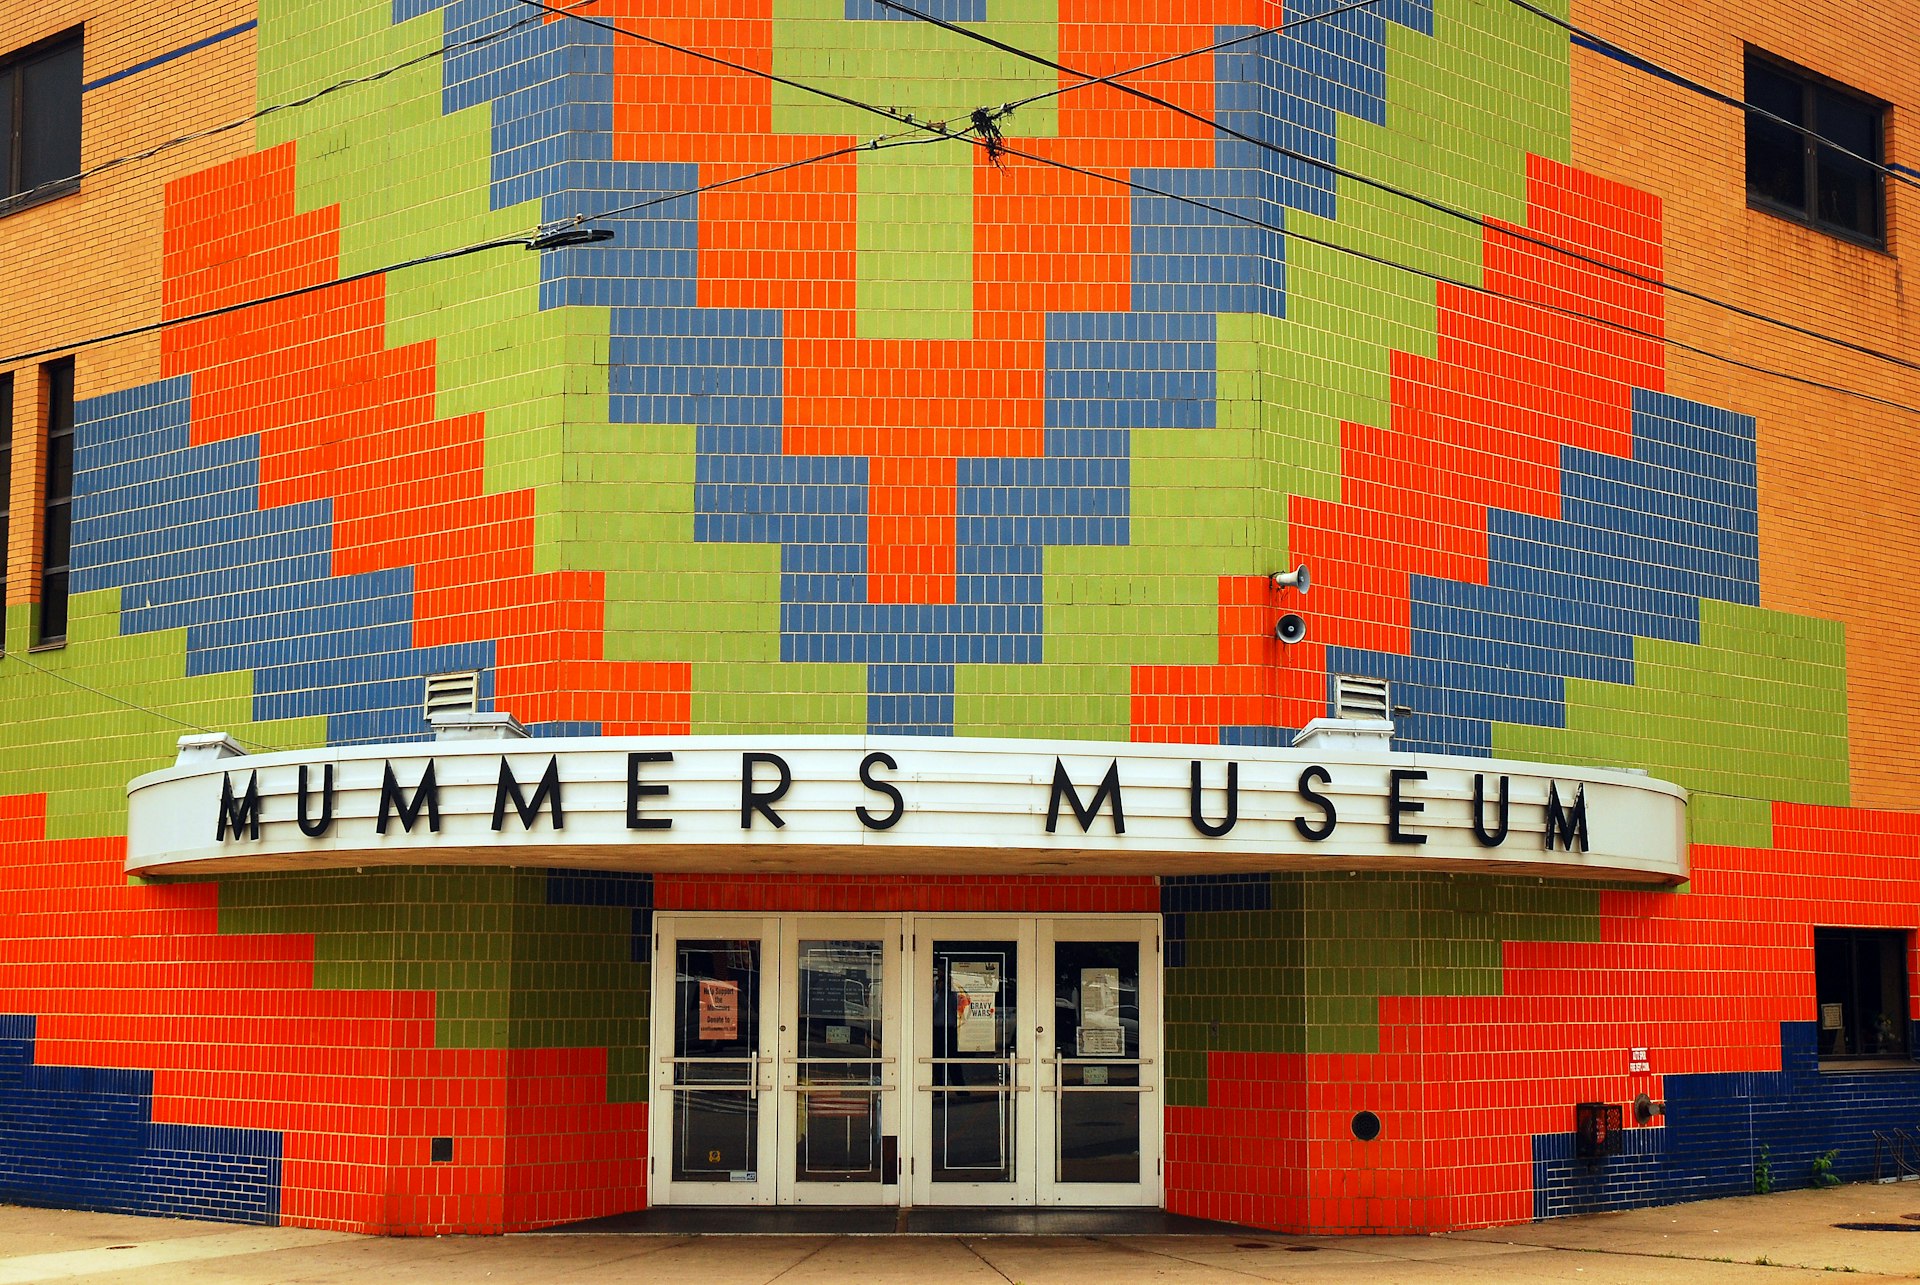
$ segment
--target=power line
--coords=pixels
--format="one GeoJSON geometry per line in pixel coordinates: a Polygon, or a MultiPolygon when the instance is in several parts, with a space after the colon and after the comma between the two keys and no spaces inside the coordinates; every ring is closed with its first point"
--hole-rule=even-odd
{"type": "MultiPolygon", "coordinates": [[[[1355,257],[1479,293],[1537,307],[1685,350],[1729,365],[1920,415],[1919,407],[1730,357],[1685,342],[1562,306],[1530,301],[1286,228],[1190,197],[1166,192],[1139,183],[962,133],[954,135],[995,154],[1016,156],[1203,209],[1355,257]]],[[[1474,224],[1484,232],[1496,232],[1729,310],[1746,313],[1740,306],[1647,277],[1512,228],[1497,227],[1477,216],[1224,126],[1165,99],[1111,79],[1105,80],[1122,92],[1152,102],[1265,149],[1316,165],[1331,173],[1386,191],[1474,224]]],[[[919,128],[935,128],[903,113],[658,39],[585,15],[551,8],[539,0],[519,0],[525,4],[706,61],[812,93],[919,128]]],[[[875,0],[878,4],[1089,82],[1097,78],[910,8],[897,0],[875,0]]],[[[1750,314],[1757,319],[1900,365],[1920,369],[1920,364],[1757,313],[1750,314]]]]}
{"type": "MultiPolygon", "coordinates": [[[[141,712],[196,732],[211,734],[215,731],[187,721],[153,708],[130,701],[35,663],[19,652],[4,653],[0,658],[13,660],[41,674],[129,709],[141,712]]],[[[235,740],[259,750],[278,751],[283,748],[248,739],[227,731],[235,740]]]]}
{"type": "MultiPolygon", "coordinates": [[[[1484,217],[1239,130],[1151,92],[1108,78],[1102,80],[1121,92],[1156,105],[1243,142],[1284,157],[1316,167],[1329,174],[1379,190],[1488,231],[1496,231],[1531,245],[1672,294],[1680,295],[1792,333],[1911,370],[1920,371],[1920,362],[1790,321],[1611,262],[1519,229],[1497,226],[1484,217]]],[[[879,5],[1064,74],[1084,77],[1088,74],[1032,52],[925,13],[896,0],[874,0],[879,5]]]]}
{"type": "Polygon", "coordinates": [[[1167,191],[1131,179],[1079,166],[1008,144],[1002,147],[1005,154],[1029,160],[1234,219],[1294,240],[1302,241],[1358,259],[1487,296],[1596,324],[1623,334],[1680,349],[1728,365],[1919,415],[1920,407],[1735,358],[1655,332],[1561,305],[1526,299],[1275,224],[1200,199],[1167,191]]]}
{"type": "MultiPolygon", "coordinates": [[[[379,267],[199,312],[31,351],[0,357],[0,368],[204,320],[345,285],[389,273],[511,246],[545,250],[589,240],[567,233],[582,224],[697,195],[858,152],[962,138],[961,134],[910,137],[904,132],[834,149],[823,153],[650,198],[602,212],[576,215],[544,225],[531,235],[480,242],[379,267]]],[[[610,232],[589,239],[600,240],[612,237],[610,232]]]]}
{"type": "Polygon", "coordinates": [[[1833,151],[1866,165],[1886,177],[1920,189],[1920,182],[1897,168],[1857,153],[1807,127],[1788,120],[1764,108],[1718,90],[1630,50],[1607,38],[1585,30],[1525,0],[1508,0],[1515,6],[1567,32],[1588,47],[1617,58],[1642,71],[1718,103],[1782,126],[1833,151]]]}
{"type": "Polygon", "coordinates": [[[356,86],[378,82],[424,62],[489,43],[540,20],[531,15],[492,32],[452,42],[377,71],[335,82],[297,99],[268,105],[237,119],[169,139],[139,151],[97,163],[72,175],[49,180],[1,200],[0,209],[30,201],[35,195],[65,189],[95,175],[129,164],[148,159],[180,146],[225,134],[277,113],[306,106],[332,94],[356,86]]]}
{"type": "Polygon", "coordinates": [[[184,316],[168,318],[106,334],[0,358],[0,368],[153,332],[170,327],[210,319],[259,306],[326,290],[385,274],[505,247],[543,248],[535,236],[501,239],[473,244],[286,290],[274,294],[225,305],[184,316]]]}
{"type": "Polygon", "coordinates": [[[542,0],[518,0],[523,4],[545,13],[567,18],[662,49],[680,53],[710,64],[757,77],[863,111],[880,115],[896,122],[938,133],[950,128],[950,122],[920,122],[908,113],[871,104],[834,91],[709,53],[663,40],[604,19],[549,4],[542,0]]]}
{"type": "Polygon", "coordinates": [[[701,185],[694,188],[658,195],[629,204],[593,213],[576,214],[543,227],[565,227],[609,219],[655,206],[858,153],[966,139],[964,131],[947,134],[924,134],[917,131],[904,131],[897,134],[880,136],[866,142],[846,145],[807,157],[701,185]]]}
{"type": "MultiPolygon", "coordinates": [[[[1373,5],[1381,0],[1357,0],[1323,12],[1294,19],[1162,58],[1096,78],[1091,77],[1008,103],[1003,110],[1007,112],[1076,90],[1103,84],[1111,84],[1120,79],[1135,76],[1175,63],[1223,50],[1268,36],[1289,32],[1373,5]]],[[[1072,72],[1070,74],[1082,76],[1086,73],[1072,72]]]]}

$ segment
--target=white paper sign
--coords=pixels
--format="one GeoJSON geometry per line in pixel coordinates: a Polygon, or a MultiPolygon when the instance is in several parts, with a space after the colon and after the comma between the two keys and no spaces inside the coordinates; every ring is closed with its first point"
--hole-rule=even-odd
{"type": "Polygon", "coordinates": [[[1119,1029],[1120,976],[1118,967],[1082,968],[1080,995],[1081,1005],[1080,1026],[1098,1029],[1119,1029]]]}
{"type": "Polygon", "coordinates": [[[950,965],[950,982],[955,1004],[955,1051],[959,1053],[998,1053],[997,1026],[997,1006],[1000,984],[1000,965],[996,962],[975,961],[950,965]]]}

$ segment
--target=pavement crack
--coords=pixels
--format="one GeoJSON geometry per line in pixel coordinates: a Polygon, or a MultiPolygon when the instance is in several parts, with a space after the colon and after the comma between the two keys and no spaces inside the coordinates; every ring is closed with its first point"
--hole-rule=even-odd
{"type": "Polygon", "coordinates": [[[1271,1280],[1271,1277],[1222,1263],[1210,1262],[1187,1257],[1159,1248],[1134,1245],[1102,1237],[1102,1243],[1119,1246],[1141,1254],[1165,1258],[1169,1260],[1207,1269],[1227,1272],[1263,1281],[1271,1280]]]}
{"type": "Polygon", "coordinates": [[[794,1271],[835,1243],[834,1239],[828,1239],[771,1277],[767,1278],[765,1285],[770,1285],[794,1271]]]}
{"type": "Polygon", "coordinates": [[[959,1243],[971,1253],[981,1262],[1009,1285],[1014,1285],[1013,1278],[1009,1276],[980,1252],[971,1241],[961,1238],[959,1243]]]}

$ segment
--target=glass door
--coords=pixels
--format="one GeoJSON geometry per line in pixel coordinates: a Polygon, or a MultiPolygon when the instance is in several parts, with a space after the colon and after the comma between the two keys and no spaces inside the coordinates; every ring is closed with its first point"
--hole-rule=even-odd
{"type": "Polygon", "coordinates": [[[1037,1203],[1074,1206],[1157,1205],[1161,1202],[1162,1069],[1159,938],[1157,922],[1149,920],[1054,919],[1040,922],[1040,989],[1050,1010],[1039,1063],[1037,1203]]]}
{"type": "Polygon", "coordinates": [[[771,1204],[775,1191],[774,1007],[769,992],[778,953],[777,921],[768,919],[662,918],[658,922],[656,977],[666,984],[655,993],[652,1052],[656,1074],[650,1144],[653,1178],[652,1203],[771,1204]]]}
{"type": "Polygon", "coordinates": [[[912,930],[916,983],[912,1182],[915,1204],[1015,1205],[1032,1203],[1035,1188],[1032,1162],[1034,1039],[1046,1026],[1035,1019],[1032,920],[972,918],[951,920],[917,919],[912,930]]]}
{"type": "Polygon", "coordinates": [[[729,918],[688,913],[657,916],[652,1055],[655,1072],[650,1137],[654,1204],[972,1205],[1153,1206],[1161,1200],[1162,1103],[1161,968],[1156,917],[808,916],[729,918]]]}
{"type": "Polygon", "coordinates": [[[899,1203],[900,1075],[898,1046],[905,1027],[897,1012],[905,989],[899,984],[903,934],[900,919],[834,918],[786,921],[777,1077],[780,1088],[780,1198],[783,1202],[846,1205],[899,1203]]]}

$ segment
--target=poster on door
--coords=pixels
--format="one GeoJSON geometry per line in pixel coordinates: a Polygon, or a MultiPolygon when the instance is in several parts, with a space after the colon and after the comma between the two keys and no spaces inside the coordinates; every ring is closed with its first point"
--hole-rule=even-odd
{"type": "Polygon", "coordinates": [[[733,1041],[739,1039],[739,992],[737,983],[723,980],[702,979],[699,984],[697,1028],[697,1038],[703,1041],[733,1041]]]}
{"type": "Polygon", "coordinates": [[[1000,984],[1000,967],[997,961],[952,962],[949,974],[955,1007],[955,1052],[960,1053],[995,1053],[999,1051],[997,1037],[997,1006],[1000,984]]]}
{"type": "Polygon", "coordinates": [[[1120,1018],[1120,975],[1117,967],[1082,968],[1080,983],[1080,1010],[1076,1041],[1076,1055],[1080,1057],[1118,1057],[1124,1054],[1124,1034],[1120,1018]]]}

